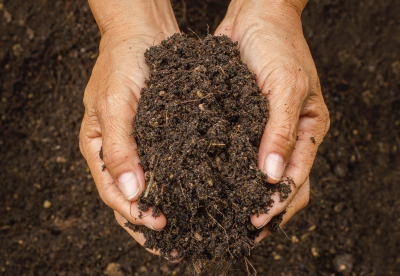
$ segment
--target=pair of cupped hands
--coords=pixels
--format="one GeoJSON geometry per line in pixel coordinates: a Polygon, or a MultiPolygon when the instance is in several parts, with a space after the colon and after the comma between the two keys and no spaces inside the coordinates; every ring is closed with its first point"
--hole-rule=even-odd
{"type": "MultiPolygon", "coordinates": [[[[286,210],[282,223],[286,223],[293,215],[308,204],[310,190],[309,175],[318,147],[329,128],[329,117],[327,108],[324,102],[316,69],[302,30],[301,13],[308,0],[232,0],[226,15],[214,35],[227,35],[233,42],[237,41],[241,59],[257,77],[257,83],[269,100],[270,112],[269,119],[262,137],[258,158],[260,169],[269,176],[267,182],[276,183],[283,177],[290,176],[297,185],[292,185],[292,192],[285,201],[280,202],[278,193],[273,195],[275,203],[268,213],[251,216],[251,222],[255,227],[264,229],[256,240],[258,242],[270,234],[267,225],[272,217],[286,210]]],[[[145,78],[149,76],[149,69],[144,60],[145,50],[171,35],[180,32],[169,0],[88,0],[101,32],[100,53],[85,92],[84,99],[85,111],[80,134],[80,149],[88,164],[102,200],[114,210],[117,222],[142,246],[145,241],[143,234],[129,230],[123,225],[128,221],[134,224],[143,225],[160,232],[166,224],[167,219],[163,214],[154,219],[151,208],[141,216],[136,201],[146,186],[144,172],[139,164],[140,160],[135,141],[131,135],[133,130],[133,121],[138,105],[141,88],[145,86],[145,78]],[[103,160],[100,160],[99,151],[102,146],[103,160]],[[107,169],[102,170],[103,161],[107,169]]],[[[152,253],[159,254],[154,250],[146,249],[152,253]]]]}

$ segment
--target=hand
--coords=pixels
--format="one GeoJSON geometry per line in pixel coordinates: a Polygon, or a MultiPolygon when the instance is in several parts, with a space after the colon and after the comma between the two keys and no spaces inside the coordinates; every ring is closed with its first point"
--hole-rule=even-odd
{"type": "MultiPolygon", "coordinates": [[[[140,0],[136,1],[122,0],[89,0],[94,15],[102,33],[99,56],[86,89],[84,98],[85,112],[80,134],[80,150],[87,161],[102,200],[115,211],[115,215],[119,224],[127,230],[132,237],[142,245],[145,240],[142,234],[127,229],[124,225],[128,221],[134,224],[145,225],[153,230],[162,229],[166,224],[166,219],[164,215],[155,218],[151,216],[152,210],[143,213],[143,218],[139,218],[137,199],[146,186],[143,169],[138,165],[139,161],[135,139],[131,136],[133,129],[133,118],[136,113],[141,87],[145,86],[144,80],[149,74],[149,70],[144,61],[144,53],[146,49],[169,36],[179,31],[170,3],[166,0],[156,1],[140,0]],[[103,160],[100,159],[99,151],[102,145],[103,160]],[[103,162],[106,168],[103,172],[102,168],[103,162]]],[[[154,250],[147,250],[157,254],[154,250]]]]}
{"type": "MultiPolygon", "coordinates": [[[[255,1],[243,0],[233,0],[230,5],[226,17],[216,31],[216,35],[226,35],[234,41],[238,41],[238,47],[240,51],[242,60],[257,75],[257,83],[269,100],[270,111],[269,120],[265,128],[259,151],[259,166],[268,176],[268,182],[276,183],[283,177],[291,177],[297,186],[292,185],[292,192],[287,200],[280,202],[279,194],[272,195],[275,202],[267,214],[255,215],[250,219],[256,228],[264,227],[273,216],[287,210],[283,218],[282,225],[288,221],[295,213],[307,205],[309,198],[310,185],[308,177],[319,145],[328,131],[330,122],[327,108],[324,102],[316,69],[308,47],[303,35],[300,15],[307,1],[301,0],[278,1],[264,0],[255,1]]],[[[256,241],[259,241],[271,233],[265,228],[256,241]]]]}

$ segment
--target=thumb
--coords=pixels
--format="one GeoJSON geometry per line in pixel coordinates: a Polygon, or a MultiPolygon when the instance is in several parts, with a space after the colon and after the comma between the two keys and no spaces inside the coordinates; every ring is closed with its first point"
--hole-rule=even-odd
{"type": "Polygon", "coordinates": [[[138,102],[136,96],[130,88],[130,80],[120,76],[114,81],[110,80],[110,85],[106,93],[101,96],[96,103],[96,109],[99,117],[102,135],[102,145],[103,159],[106,169],[113,179],[117,181],[117,184],[121,192],[127,200],[136,200],[141,191],[145,190],[145,184],[144,173],[139,164],[140,160],[137,151],[137,146],[135,140],[131,135],[133,130],[133,119],[138,102]]]}
{"type": "MultiPolygon", "coordinates": [[[[283,175],[287,164],[291,157],[296,143],[298,125],[300,113],[304,105],[304,101],[307,96],[308,87],[304,83],[302,79],[294,77],[289,82],[279,78],[275,82],[280,84],[275,86],[269,91],[269,101],[270,109],[269,120],[267,123],[261,140],[259,152],[259,165],[261,170],[268,175],[268,183],[275,183],[279,182],[283,175]]],[[[291,74],[283,74],[283,76],[291,76],[291,74]]]]}

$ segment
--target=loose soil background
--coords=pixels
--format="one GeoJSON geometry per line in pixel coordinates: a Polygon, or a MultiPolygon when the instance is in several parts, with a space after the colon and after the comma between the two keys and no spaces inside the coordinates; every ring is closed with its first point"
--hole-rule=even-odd
{"type": "MultiPolygon", "coordinates": [[[[114,220],[112,211],[101,202],[87,166],[78,149],[78,133],[84,109],[82,102],[83,92],[96,59],[100,34],[85,0],[61,1],[38,1],[0,0],[0,273],[6,275],[189,275],[185,264],[170,264],[165,260],[151,255],[138,245],[114,220]]],[[[261,246],[254,250],[250,259],[260,275],[335,275],[333,260],[343,254],[351,254],[353,261],[352,275],[400,275],[400,16],[400,0],[382,0],[349,1],[341,0],[311,0],[303,15],[304,32],[317,66],[325,99],[332,119],[331,129],[320,148],[311,176],[312,191],[309,206],[299,213],[283,228],[292,241],[281,232],[263,242],[261,246]]],[[[229,1],[206,0],[186,1],[186,15],[181,1],[175,0],[173,6],[183,31],[189,27],[201,36],[207,35],[207,22],[212,32],[224,16],[229,1]]],[[[237,264],[228,275],[246,275],[244,264],[237,264]]],[[[211,269],[204,275],[214,275],[211,269]]]]}

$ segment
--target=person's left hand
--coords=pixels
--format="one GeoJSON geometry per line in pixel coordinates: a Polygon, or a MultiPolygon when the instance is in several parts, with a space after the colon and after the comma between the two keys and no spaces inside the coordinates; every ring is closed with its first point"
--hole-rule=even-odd
{"type": "MultiPolygon", "coordinates": [[[[241,59],[257,75],[257,83],[269,100],[270,111],[269,120],[265,128],[259,151],[259,168],[268,175],[268,182],[275,183],[286,177],[292,178],[296,185],[291,186],[292,192],[286,200],[281,203],[279,193],[273,194],[274,204],[268,213],[252,216],[251,221],[255,227],[262,228],[275,216],[286,210],[281,226],[287,222],[295,213],[308,205],[310,188],[309,175],[318,148],[329,128],[329,114],[322,95],[318,75],[308,47],[303,35],[300,15],[307,1],[288,1],[279,3],[269,0],[252,1],[244,0],[233,0],[230,5],[226,17],[216,31],[214,35],[226,35],[238,43],[241,59]]],[[[267,226],[255,241],[259,241],[270,234],[267,226]]]]}

